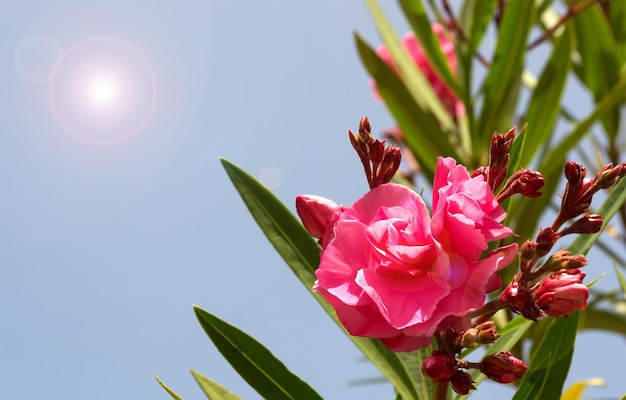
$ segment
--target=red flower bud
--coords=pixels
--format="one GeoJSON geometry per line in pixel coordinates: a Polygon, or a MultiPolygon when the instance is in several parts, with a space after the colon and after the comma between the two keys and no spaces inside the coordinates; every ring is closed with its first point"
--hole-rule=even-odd
{"type": "Polygon", "coordinates": [[[433,351],[431,356],[427,357],[424,361],[421,368],[423,374],[437,383],[447,383],[457,370],[457,363],[455,357],[450,354],[435,350],[433,351]]]}
{"type": "Polygon", "coordinates": [[[601,228],[603,222],[601,215],[595,214],[589,214],[584,216],[575,222],[567,228],[562,230],[557,235],[562,236],[575,233],[580,234],[588,234],[597,233],[601,228]]]}
{"type": "Polygon", "coordinates": [[[497,200],[501,203],[507,198],[515,194],[521,194],[524,196],[533,198],[542,195],[539,191],[544,186],[544,179],[540,172],[532,170],[525,169],[516,172],[509,177],[504,187],[497,196],[497,200]]]}
{"type": "Polygon", "coordinates": [[[345,207],[323,197],[314,195],[298,195],[296,198],[296,210],[302,221],[305,228],[312,236],[321,240],[324,236],[326,229],[332,223],[333,217],[343,211],[345,207]]]}
{"type": "Polygon", "coordinates": [[[582,309],[586,306],[586,302],[589,296],[589,289],[581,282],[586,275],[578,269],[563,269],[552,273],[539,282],[533,294],[533,296],[538,307],[547,314],[554,317],[565,317],[572,313],[582,309]]]}
{"type": "Polygon", "coordinates": [[[480,367],[480,371],[492,380],[501,383],[510,383],[522,377],[528,368],[526,364],[521,360],[515,357],[509,351],[503,351],[485,357],[481,363],[480,367]]]}
{"type": "Polygon", "coordinates": [[[470,390],[474,390],[477,388],[473,384],[474,382],[471,377],[468,373],[460,370],[457,370],[455,374],[451,377],[450,381],[452,388],[457,394],[464,395],[468,394],[470,390]]]}
{"type": "Polygon", "coordinates": [[[539,232],[536,242],[537,242],[536,255],[538,257],[542,257],[548,254],[548,253],[552,248],[558,239],[557,235],[552,228],[548,227],[549,228],[545,228],[539,232]]]}
{"type": "Polygon", "coordinates": [[[535,303],[532,296],[532,292],[525,282],[512,281],[499,296],[502,301],[507,304],[512,311],[521,314],[526,318],[535,321],[541,316],[540,310],[535,303]]]}

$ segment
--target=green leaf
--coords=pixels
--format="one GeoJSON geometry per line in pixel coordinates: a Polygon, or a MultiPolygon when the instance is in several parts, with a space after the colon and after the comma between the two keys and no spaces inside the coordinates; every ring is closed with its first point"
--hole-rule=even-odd
{"type": "Polygon", "coordinates": [[[622,335],[626,335],[626,317],[625,315],[606,310],[587,307],[585,310],[582,310],[581,323],[580,329],[597,329],[605,331],[611,331],[622,335]]]}
{"type": "Polygon", "coordinates": [[[378,91],[397,123],[404,136],[406,143],[413,153],[423,169],[426,176],[432,179],[436,163],[436,157],[440,155],[458,158],[456,152],[452,147],[448,136],[441,128],[439,124],[431,114],[425,112],[416,102],[396,73],[391,69],[359,35],[355,33],[356,44],[361,60],[371,76],[376,81],[378,91]]]}
{"type": "Polygon", "coordinates": [[[479,139],[485,142],[483,146],[487,147],[489,143],[487,141],[494,130],[505,132],[512,126],[512,119],[522,74],[527,39],[531,27],[535,21],[535,2],[526,0],[510,0],[504,13],[498,35],[498,39],[492,63],[482,88],[483,98],[482,110],[479,128],[476,133],[479,139]]]}
{"type": "Polygon", "coordinates": [[[419,399],[415,385],[397,353],[391,351],[378,340],[356,337],[349,335],[338,320],[330,304],[311,290],[315,277],[314,272],[319,264],[319,247],[315,241],[287,208],[266,188],[254,178],[241,169],[225,159],[220,159],[230,178],[255,220],[266,236],[298,278],[329,315],[363,353],[383,374],[402,396],[403,400],[419,399]]]}
{"type": "MultiPolygon", "coordinates": [[[[454,129],[454,125],[446,110],[432,88],[428,80],[415,64],[409,55],[405,50],[391,23],[388,21],[376,0],[365,0],[381,37],[387,48],[395,66],[397,67],[404,83],[409,92],[421,108],[428,113],[432,113],[443,129],[449,131],[454,129]]],[[[430,25],[427,21],[427,28],[430,29],[430,25]]]]}
{"type": "MultiPolygon", "coordinates": [[[[617,46],[609,25],[599,5],[595,5],[577,14],[573,19],[574,26],[576,31],[577,46],[580,57],[584,82],[593,94],[595,100],[599,101],[608,93],[618,80],[619,63],[617,57],[617,46]]],[[[602,120],[604,127],[610,138],[615,138],[619,125],[619,108],[615,107],[602,120]]]]}
{"type": "Polygon", "coordinates": [[[570,66],[570,55],[573,45],[572,37],[567,26],[558,40],[533,92],[528,108],[526,119],[528,125],[526,134],[523,138],[523,149],[520,154],[521,155],[520,166],[527,168],[537,152],[546,142],[554,127],[560,108],[559,108],[570,66]]]}
{"type": "Polygon", "coordinates": [[[549,324],[548,333],[544,335],[537,352],[524,376],[521,385],[512,400],[559,399],[561,395],[563,384],[567,376],[573,353],[573,344],[575,340],[579,313],[575,313],[566,318],[555,319],[550,317],[542,321],[542,324],[549,324]]]}
{"type": "Polygon", "coordinates": [[[221,158],[220,160],[229,177],[255,220],[270,242],[307,289],[311,288],[315,280],[314,272],[319,264],[319,255],[320,249],[317,243],[303,227],[299,220],[294,218],[290,210],[259,182],[247,173],[225,159],[221,158]]]}
{"type": "Polygon", "coordinates": [[[622,1],[614,1],[610,3],[609,22],[616,43],[618,60],[620,65],[624,65],[626,62],[626,2],[622,1]]]}
{"type": "MultiPolygon", "coordinates": [[[[560,398],[571,361],[580,313],[576,312],[567,318],[554,319],[549,317],[541,323],[548,326],[547,331],[513,400],[547,398],[560,398]],[[544,384],[549,381],[549,385],[544,384]]],[[[567,249],[573,254],[586,254],[615,214],[626,200],[626,179],[622,179],[614,188],[597,212],[603,219],[603,224],[601,229],[598,233],[590,235],[579,235],[567,249]]]]}
{"type": "Polygon", "coordinates": [[[421,1],[411,0],[398,0],[401,6],[405,17],[409,23],[429,62],[439,77],[445,82],[447,87],[459,98],[463,97],[460,92],[459,84],[456,78],[453,74],[447,59],[443,53],[438,39],[431,27],[431,23],[421,1]]]}
{"type": "Polygon", "coordinates": [[[469,50],[471,55],[475,54],[483,38],[489,23],[494,16],[495,8],[497,4],[497,0],[468,0],[463,2],[460,17],[461,23],[464,28],[469,44],[469,50]]]}
{"type": "Polygon", "coordinates": [[[597,103],[595,108],[591,114],[574,127],[574,129],[570,132],[554,147],[547,153],[555,156],[551,157],[545,157],[542,162],[538,170],[547,175],[555,170],[563,167],[562,159],[570,150],[574,148],[595,123],[610,112],[612,109],[626,98],[626,70],[622,72],[618,81],[604,97],[597,103]]]}
{"type": "Polygon", "coordinates": [[[614,266],[615,271],[618,279],[623,296],[624,300],[626,300],[626,279],[624,276],[616,266],[614,266]]]}
{"type": "Polygon", "coordinates": [[[157,381],[162,388],[175,400],[183,400],[183,399],[159,379],[159,377],[155,374],[154,376],[157,381]]]}
{"type": "Polygon", "coordinates": [[[201,325],[204,330],[224,357],[246,382],[265,398],[278,400],[323,399],[309,385],[287,369],[283,363],[261,344],[253,338],[242,331],[200,308],[194,305],[194,310],[201,325]]]}
{"type": "Polygon", "coordinates": [[[218,383],[192,369],[191,372],[194,378],[202,390],[209,400],[241,400],[241,398],[222,386],[218,383]]]}

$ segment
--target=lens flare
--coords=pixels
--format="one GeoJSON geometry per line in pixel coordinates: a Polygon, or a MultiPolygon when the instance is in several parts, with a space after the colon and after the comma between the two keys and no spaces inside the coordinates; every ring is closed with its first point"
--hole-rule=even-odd
{"type": "Polygon", "coordinates": [[[48,86],[49,103],[53,114],[62,129],[76,139],[90,144],[101,145],[117,144],[128,140],[144,129],[154,112],[157,96],[156,78],[150,62],[135,46],[124,40],[113,37],[93,37],[78,42],[67,49],[54,67],[48,86]]]}

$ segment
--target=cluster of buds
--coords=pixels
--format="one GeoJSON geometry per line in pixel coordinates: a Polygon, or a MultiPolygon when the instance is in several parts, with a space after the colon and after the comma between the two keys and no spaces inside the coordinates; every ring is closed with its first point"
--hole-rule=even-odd
{"type": "Polygon", "coordinates": [[[363,165],[368,182],[371,189],[389,182],[399,168],[401,160],[401,153],[400,148],[394,145],[386,145],[385,140],[374,139],[371,133],[371,127],[368,118],[366,116],[360,120],[358,135],[349,130],[349,136],[352,146],[356,151],[363,165]]]}
{"type": "Polygon", "coordinates": [[[549,254],[557,240],[568,234],[587,234],[599,232],[603,223],[601,215],[587,214],[594,194],[600,190],[612,187],[626,174],[626,162],[614,167],[611,163],[606,166],[592,179],[586,178],[587,170],[573,161],[565,164],[565,175],[567,182],[560,210],[552,225],[541,230],[534,241],[527,241],[520,247],[520,272],[494,302],[501,303],[494,308],[507,307],[529,319],[535,321],[546,314],[555,317],[566,317],[586,306],[589,292],[586,286],[581,283],[585,275],[579,269],[588,264],[585,255],[573,255],[564,250],[558,251],[549,256],[542,265],[535,267],[539,260],[549,254]],[[578,219],[565,228],[561,229],[566,222],[577,217],[578,219]]]}
{"type": "MultiPolygon", "coordinates": [[[[490,147],[490,155],[489,166],[478,167],[471,176],[482,176],[489,185],[494,194],[505,180],[507,175],[511,149],[516,132],[515,127],[510,130],[503,134],[496,132],[493,134],[490,147]]],[[[544,179],[541,173],[533,170],[523,169],[512,173],[496,196],[499,203],[516,194],[520,194],[526,197],[534,198],[542,195],[539,191],[544,185],[544,179]]]]}
{"type": "Polygon", "coordinates": [[[494,343],[498,336],[495,330],[495,324],[490,321],[484,324],[480,324],[461,333],[457,333],[452,330],[446,330],[438,337],[439,343],[439,350],[435,350],[424,362],[421,369],[423,374],[438,384],[450,384],[455,392],[461,395],[466,395],[471,390],[476,389],[471,375],[465,370],[476,369],[495,382],[504,383],[510,383],[522,377],[528,368],[523,361],[515,357],[509,351],[503,351],[486,356],[482,361],[476,363],[455,358],[463,347],[473,347],[479,344],[494,343]]]}

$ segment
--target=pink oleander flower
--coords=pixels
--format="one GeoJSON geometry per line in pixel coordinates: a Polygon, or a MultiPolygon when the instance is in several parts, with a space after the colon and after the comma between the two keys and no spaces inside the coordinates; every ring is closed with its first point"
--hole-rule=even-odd
{"type": "Polygon", "coordinates": [[[469,314],[482,306],[487,292],[495,289],[494,285],[496,272],[509,264],[515,257],[517,248],[515,244],[499,248],[482,257],[489,243],[514,233],[500,223],[506,215],[482,176],[471,178],[467,170],[450,158],[438,158],[433,187],[432,218],[423,200],[418,194],[404,186],[390,183],[372,189],[352,205],[333,217],[324,230],[323,249],[314,290],[325,298],[334,308],[341,322],[351,335],[379,338],[393,351],[409,351],[429,345],[433,334],[450,327],[462,332],[469,327],[469,314]]]}
{"type": "MultiPolygon", "coordinates": [[[[422,72],[445,107],[452,116],[460,117],[465,114],[465,109],[463,104],[454,94],[437,74],[430,64],[422,48],[413,32],[408,32],[403,39],[403,45],[415,64],[422,72]]],[[[443,53],[447,60],[453,73],[457,73],[457,66],[454,43],[449,37],[442,26],[437,23],[433,23],[432,28],[438,39],[443,53]]],[[[382,44],[376,51],[379,57],[395,70],[397,70],[391,59],[388,49],[382,44]]],[[[379,98],[375,82],[371,82],[372,87],[375,97],[379,98]]]]}
{"type": "Polygon", "coordinates": [[[298,195],[296,198],[296,210],[303,223],[306,230],[314,237],[319,239],[319,243],[324,247],[323,239],[326,231],[326,227],[331,225],[332,221],[337,218],[339,214],[345,209],[345,207],[323,197],[314,195],[298,195]]]}
{"type": "Polygon", "coordinates": [[[533,296],[538,307],[547,314],[554,317],[565,317],[574,312],[581,310],[586,306],[589,295],[589,289],[581,282],[586,275],[578,269],[564,269],[552,273],[542,280],[534,292],[533,296]]]}

